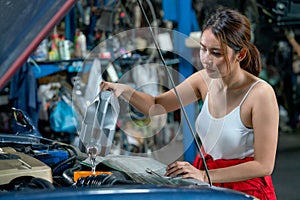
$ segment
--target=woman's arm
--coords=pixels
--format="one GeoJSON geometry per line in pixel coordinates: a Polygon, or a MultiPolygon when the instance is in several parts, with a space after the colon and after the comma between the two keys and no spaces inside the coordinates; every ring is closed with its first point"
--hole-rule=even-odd
{"type": "MultiPolygon", "coordinates": [[[[128,85],[117,83],[107,82],[103,81],[100,86],[100,90],[112,90],[117,96],[121,96],[123,98],[127,101],[138,110],[144,114],[149,115],[157,115],[162,114],[176,110],[180,108],[180,105],[177,97],[173,89],[170,90],[155,97],[149,94],[144,93],[136,90],[128,85]]],[[[196,101],[201,97],[199,89],[200,85],[205,82],[198,73],[192,75],[176,87],[178,93],[182,101],[183,105],[186,105],[196,101]]]]}
{"type": "Polygon", "coordinates": [[[291,44],[293,48],[296,52],[299,57],[300,57],[300,47],[299,43],[294,39],[296,38],[292,38],[288,39],[290,44],[291,44]]]}
{"type": "MultiPolygon", "coordinates": [[[[272,173],[274,167],[277,145],[279,116],[278,107],[275,94],[272,88],[267,84],[263,84],[263,86],[258,88],[252,96],[253,101],[252,112],[252,118],[251,116],[254,132],[254,160],[233,166],[217,169],[209,170],[210,178],[213,183],[220,183],[242,181],[257,177],[261,177],[272,173]]],[[[166,175],[176,176],[183,173],[183,178],[196,178],[203,181],[208,181],[205,172],[197,169],[187,162],[175,162],[168,166],[166,175]]]]}
{"type": "Polygon", "coordinates": [[[289,42],[292,46],[294,50],[297,54],[299,57],[300,59],[300,47],[299,43],[295,40],[295,36],[293,31],[289,30],[291,31],[286,31],[285,34],[289,42]]]}

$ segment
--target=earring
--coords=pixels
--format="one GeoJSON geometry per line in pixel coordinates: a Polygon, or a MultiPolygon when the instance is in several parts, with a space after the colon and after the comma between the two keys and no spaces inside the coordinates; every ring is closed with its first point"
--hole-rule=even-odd
{"type": "Polygon", "coordinates": [[[238,57],[236,60],[237,62],[241,62],[242,58],[243,57],[239,56],[238,57]]]}

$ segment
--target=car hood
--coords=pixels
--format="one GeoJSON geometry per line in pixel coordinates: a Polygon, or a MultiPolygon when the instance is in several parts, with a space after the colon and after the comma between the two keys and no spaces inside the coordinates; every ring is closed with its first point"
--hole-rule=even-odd
{"type": "Polygon", "coordinates": [[[177,199],[194,200],[194,199],[217,200],[225,199],[236,200],[253,200],[257,198],[242,193],[240,192],[218,187],[200,186],[176,186],[150,185],[136,185],[103,185],[100,187],[94,188],[80,187],[78,188],[74,187],[59,189],[54,190],[50,192],[47,192],[40,190],[35,191],[34,193],[26,191],[11,192],[5,194],[1,194],[0,200],[12,199],[17,200],[37,200],[44,199],[51,200],[62,199],[67,200],[82,199],[87,200],[92,199],[96,199],[113,200],[118,199],[127,200],[138,199],[149,200],[158,199],[162,200],[177,199]]]}
{"type": "Polygon", "coordinates": [[[0,45],[1,43],[0,52],[0,90],[2,89],[22,64],[27,60],[30,55],[58,22],[61,20],[71,7],[75,4],[76,0],[57,0],[53,1],[45,0],[0,0],[0,45]]]}

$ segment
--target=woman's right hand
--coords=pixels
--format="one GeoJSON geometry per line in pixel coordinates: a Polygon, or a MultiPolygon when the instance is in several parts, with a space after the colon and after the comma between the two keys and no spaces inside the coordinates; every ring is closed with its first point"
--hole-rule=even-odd
{"type": "Polygon", "coordinates": [[[118,98],[120,96],[127,91],[130,92],[132,90],[133,90],[130,86],[123,84],[110,82],[104,81],[103,80],[100,84],[100,91],[104,91],[108,90],[112,91],[118,98]]]}

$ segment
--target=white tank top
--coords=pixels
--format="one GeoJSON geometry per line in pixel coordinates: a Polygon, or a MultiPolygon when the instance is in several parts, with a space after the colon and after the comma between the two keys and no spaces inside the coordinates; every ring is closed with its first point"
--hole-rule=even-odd
{"type": "Polygon", "coordinates": [[[219,159],[242,159],[246,157],[254,157],[254,138],[253,129],[247,128],[242,122],[240,115],[240,109],[242,104],[250,92],[254,85],[263,80],[259,80],[252,84],[240,103],[237,107],[225,116],[220,118],[216,118],[211,115],[209,111],[208,104],[208,99],[209,95],[207,94],[203,104],[203,106],[196,120],[195,128],[202,142],[202,146],[205,152],[203,152],[212,156],[214,160],[219,159]]]}

